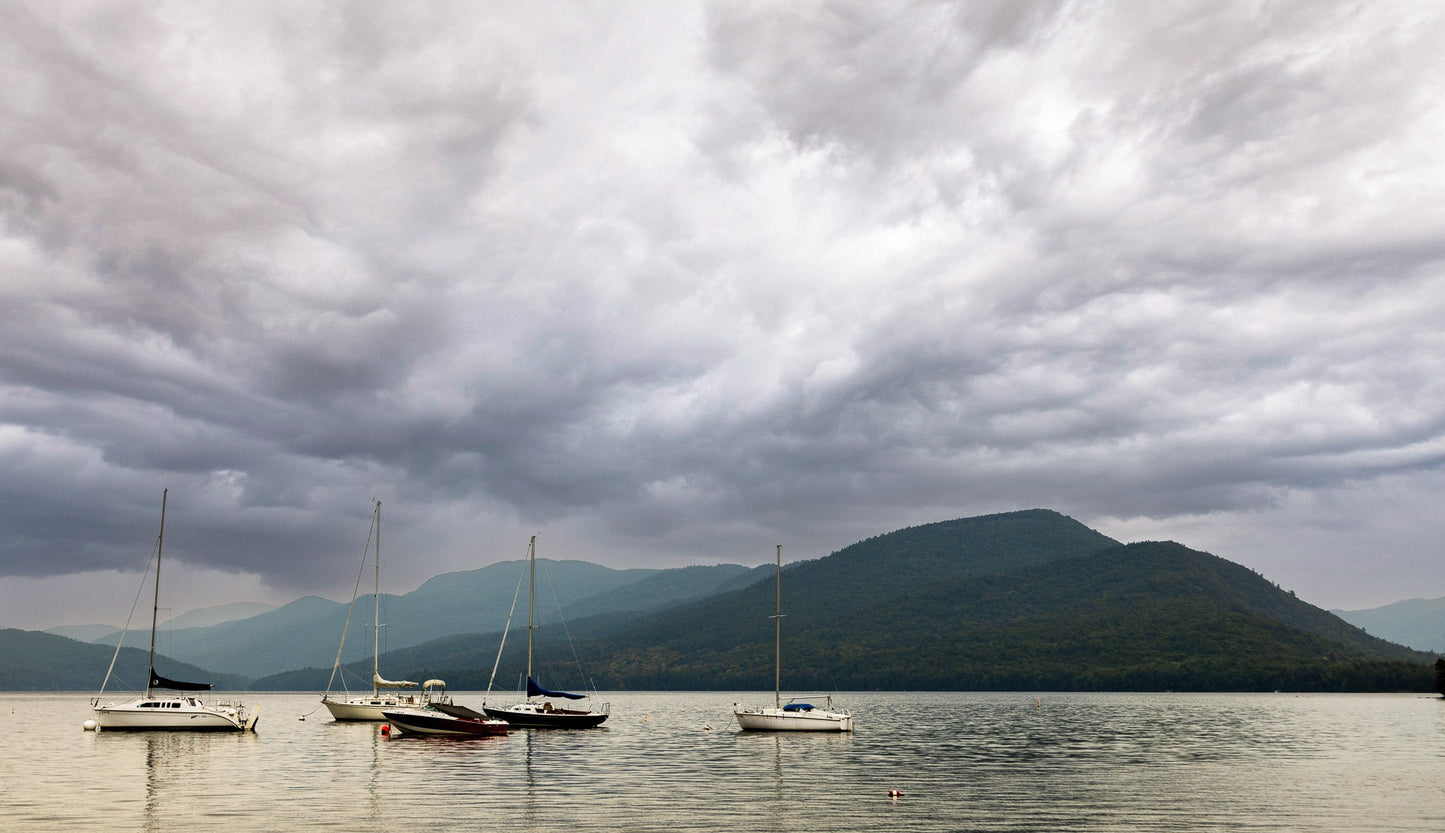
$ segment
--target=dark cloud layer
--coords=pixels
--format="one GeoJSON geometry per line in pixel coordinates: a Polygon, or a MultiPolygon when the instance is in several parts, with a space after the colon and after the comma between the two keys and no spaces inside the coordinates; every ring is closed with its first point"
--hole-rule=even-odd
{"type": "Polygon", "coordinates": [[[1104,6],[1063,3],[642,3],[603,7],[349,4],[329,6],[15,2],[0,8],[0,352],[0,625],[38,626],[114,615],[153,538],[161,487],[171,488],[179,605],[349,592],[372,498],[385,501],[398,585],[519,555],[527,534],[541,532],[552,553],[622,566],[764,561],[774,542],[805,558],[911,523],[1034,506],[1054,507],[1121,539],[1171,537],[1248,564],[1320,605],[1363,606],[1445,591],[1438,569],[1445,399],[1436,363],[1445,343],[1440,12],[1428,4],[1289,3],[1104,6]]]}

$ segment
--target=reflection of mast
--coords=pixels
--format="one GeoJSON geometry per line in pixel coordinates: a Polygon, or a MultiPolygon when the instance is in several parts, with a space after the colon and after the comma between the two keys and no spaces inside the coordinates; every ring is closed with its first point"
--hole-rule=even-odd
{"type": "Polygon", "coordinates": [[[526,829],[531,830],[538,829],[538,807],[536,787],[533,770],[533,747],[534,739],[537,735],[537,731],[527,731],[526,736],[526,744],[524,754],[524,772],[525,780],[524,793],[525,797],[524,816],[527,822],[526,829]]]}
{"type": "Polygon", "coordinates": [[[379,752],[381,738],[380,729],[378,725],[371,734],[371,764],[369,776],[367,783],[367,796],[371,820],[377,822],[383,822],[382,811],[384,807],[382,793],[382,781],[379,752]]]}
{"type": "Polygon", "coordinates": [[[784,773],[781,758],[781,747],[782,739],[780,735],[774,734],[772,739],[775,745],[774,752],[774,792],[776,817],[774,819],[775,824],[781,822],[782,816],[789,800],[784,784],[784,773]]]}
{"type": "Polygon", "coordinates": [[[146,755],[146,793],[144,809],[145,830],[157,830],[161,828],[161,821],[159,817],[160,801],[160,795],[156,767],[162,756],[161,751],[156,748],[160,739],[154,734],[150,734],[147,738],[146,755]]]}

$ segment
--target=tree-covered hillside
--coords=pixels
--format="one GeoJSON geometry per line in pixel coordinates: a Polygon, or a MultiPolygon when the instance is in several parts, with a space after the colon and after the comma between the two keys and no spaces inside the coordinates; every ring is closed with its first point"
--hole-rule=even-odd
{"type": "MultiPolygon", "coordinates": [[[[845,604],[832,604],[837,588],[865,574],[874,588],[888,571],[912,571],[917,562],[907,554],[876,549],[866,571],[852,574],[848,566],[810,586],[802,569],[784,571],[784,685],[793,689],[1306,690],[1427,690],[1429,657],[1374,638],[1283,591],[1240,565],[1172,543],[1145,543],[1090,552],[1056,560],[983,557],[983,572],[960,575],[900,594],[851,594],[845,604]]],[[[772,667],[771,599],[764,585],[749,592],[668,613],[591,646],[599,686],[622,688],[770,688],[772,667]],[[735,619],[726,619],[722,604],[730,605],[735,619]]],[[[1057,528],[1057,519],[1038,516],[1026,520],[1057,528]]],[[[807,566],[821,574],[832,559],[807,566]]]]}
{"type": "MultiPolygon", "coordinates": [[[[1118,543],[1055,511],[1031,510],[912,527],[855,544],[827,557],[788,565],[782,572],[783,686],[794,691],[882,689],[1429,691],[1433,685],[1433,656],[1382,641],[1303,601],[1241,565],[1170,542],[1118,543]]],[[[574,609],[607,611],[563,622],[548,612],[537,632],[534,669],[545,685],[555,688],[769,690],[773,679],[774,570],[727,567],[652,572],[600,588],[588,608],[584,592],[573,597],[574,609]]],[[[491,629],[449,635],[383,655],[380,665],[388,678],[445,678],[454,690],[486,688],[502,637],[491,629]]],[[[511,690],[525,673],[526,630],[520,619],[513,626],[496,675],[498,689],[511,690]]],[[[330,662],[264,678],[256,687],[322,691],[331,677],[330,662]]],[[[370,689],[370,656],[347,665],[336,688],[370,689]]],[[[27,659],[55,659],[68,653],[25,648],[27,659]]],[[[98,674],[104,665],[88,655],[81,664],[98,674]]],[[[516,577],[501,594],[510,600],[516,577]]]]}
{"type": "MultiPolygon", "coordinates": [[[[4,629],[0,633],[0,690],[25,691],[98,691],[104,682],[113,657],[117,659],[107,692],[130,692],[145,690],[149,666],[149,651],[137,648],[122,648],[117,658],[113,647],[91,644],[44,632],[4,629]]],[[[197,682],[212,682],[218,690],[240,690],[247,686],[246,680],[234,675],[218,674],[158,656],[156,669],[167,677],[197,682]]]]}

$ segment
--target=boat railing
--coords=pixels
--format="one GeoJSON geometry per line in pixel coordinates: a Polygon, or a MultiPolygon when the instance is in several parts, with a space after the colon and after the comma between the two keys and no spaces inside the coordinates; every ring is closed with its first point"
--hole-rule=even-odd
{"type": "Polygon", "coordinates": [[[829,711],[835,711],[835,707],[832,701],[832,695],[825,694],[806,696],[797,696],[789,698],[784,705],[801,704],[806,704],[813,708],[817,708],[812,704],[818,701],[824,702],[823,709],[829,711]]]}

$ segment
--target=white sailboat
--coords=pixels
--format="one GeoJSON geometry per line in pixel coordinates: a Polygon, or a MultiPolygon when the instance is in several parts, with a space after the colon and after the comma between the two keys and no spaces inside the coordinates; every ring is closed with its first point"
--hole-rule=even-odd
{"type": "MultiPolygon", "coordinates": [[[[333,694],[331,689],[340,667],[346,632],[350,621],[350,612],[343,631],[327,692],[323,695],[322,702],[336,721],[384,721],[386,711],[424,704],[424,700],[416,695],[399,693],[399,689],[416,688],[418,684],[412,681],[393,681],[382,677],[379,672],[380,592],[381,530],[381,503],[378,499],[373,507],[372,530],[375,545],[374,574],[373,663],[372,692],[368,695],[333,694]]],[[[352,603],[353,609],[357,598],[354,592],[352,603]]],[[[367,560],[363,557],[363,569],[367,560]]]]}
{"type": "MultiPolygon", "coordinates": [[[[543,689],[537,683],[533,675],[533,632],[536,628],[534,614],[535,580],[535,535],[530,538],[528,559],[529,573],[527,679],[527,697],[525,701],[504,707],[483,706],[485,714],[493,719],[504,720],[514,727],[549,728],[592,728],[604,722],[608,716],[607,706],[578,708],[555,704],[550,700],[559,699],[574,701],[587,699],[587,695],[543,689]]],[[[497,656],[500,663],[501,648],[497,656]]]]}
{"type": "Polygon", "coordinates": [[[794,698],[783,704],[780,693],[781,643],[781,545],[777,545],[776,559],[776,601],[775,614],[771,617],[775,623],[775,701],[773,706],[748,709],[734,703],[734,715],[741,730],[772,731],[802,731],[853,732],[853,718],[847,711],[833,711],[831,696],[825,696],[823,708],[818,708],[804,698],[794,698]]]}
{"type": "MultiPolygon", "coordinates": [[[[105,685],[109,682],[110,670],[102,685],[101,694],[91,700],[94,715],[93,722],[87,721],[87,728],[119,730],[253,731],[259,715],[259,704],[249,712],[240,702],[205,700],[193,693],[212,689],[212,684],[178,681],[159,675],[155,669],[155,650],[166,504],[169,490],[163,490],[161,522],[156,548],[156,570],[147,689],[142,696],[123,702],[101,702],[105,685]],[[192,693],[163,695],[156,694],[157,688],[192,693]]],[[[118,657],[123,637],[116,650],[118,657]]],[[[113,656],[111,670],[116,662],[113,656]]]]}

